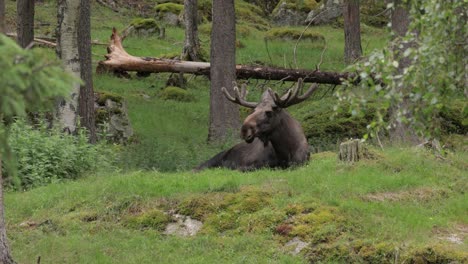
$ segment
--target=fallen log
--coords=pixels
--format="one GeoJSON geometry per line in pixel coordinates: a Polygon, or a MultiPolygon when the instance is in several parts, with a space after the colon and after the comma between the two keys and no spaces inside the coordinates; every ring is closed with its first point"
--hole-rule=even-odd
{"type": "MultiPolygon", "coordinates": [[[[105,56],[106,60],[99,61],[96,69],[97,73],[112,72],[121,74],[131,71],[141,73],[139,74],[164,72],[181,73],[188,73],[198,75],[210,76],[210,63],[186,61],[148,57],[138,57],[128,54],[122,46],[122,39],[114,27],[110,43],[107,49],[108,53],[105,56]]],[[[236,73],[238,79],[259,79],[272,80],[297,81],[300,77],[305,82],[310,82],[339,85],[344,80],[352,77],[352,73],[327,72],[318,70],[295,69],[242,65],[236,65],[236,73]]]]}

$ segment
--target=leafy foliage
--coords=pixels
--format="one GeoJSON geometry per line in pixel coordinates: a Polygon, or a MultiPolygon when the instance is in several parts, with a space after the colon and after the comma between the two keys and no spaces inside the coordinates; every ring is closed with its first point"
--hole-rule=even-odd
{"type": "Polygon", "coordinates": [[[390,48],[385,49],[372,53],[367,60],[352,66],[349,70],[358,72],[360,80],[359,86],[355,88],[351,80],[346,85],[347,92],[338,91],[336,94],[340,102],[351,102],[350,109],[354,115],[362,115],[368,110],[368,101],[375,101],[378,106],[375,113],[376,117],[368,126],[370,136],[383,129],[390,130],[395,122],[407,123],[420,136],[428,138],[440,135],[440,112],[443,107],[450,104],[456,97],[466,97],[467,93],[463,91],[465,74],[466,55],[468,34],[463,6],[463,1],[416,1],[412,3],[410,11],[412,22],[407,35],[402,38],[395,38],[390,48]],[[408,102],[406,110],[398,109],[393,121],[384,118],[387,113],[404,101],[408,102]],[[401,70],[399,63],[402,58],[410,60],[410,66],[401,70]]]}
{"type": "Polygon", "coordinates": [[[34,127],[22,120],[18,120],[9,127],[10,135],[8,139],[8,143],[13,153],[17,158],[17,162],[19,182],[14,184],[13,179],[9,177],[8,185],[15,189],[28,189],[32,187],[43,185],[65,179],[75,179],[87,172],[110,167],[112,161],[115,156],[106,146],[89,144],[85,130],[80,130],[76,136],[63,133],[58,127],[49,129],[46,123],[42,122],[34,127]]]}
{"type": "Polygon", "coordinates": [[[8,133],[8,129],[4,127],[4,120],[12,120],[13,117],[24,116],[27,111],[37,111],[49,106],[54,102],[53,98],[57,96],[64,96],[70,88],[73,81],[78,81],[63,70],[57,60],[47,57],[44,53],[39,50],[24,50],[18,46],[15,42],[4,35],[0,33],[0,70],[0,96],[0,151],[11,174],[15,173],[14,167],[12,163],[13,158],[9,150],[7,141],[8,133]]]}

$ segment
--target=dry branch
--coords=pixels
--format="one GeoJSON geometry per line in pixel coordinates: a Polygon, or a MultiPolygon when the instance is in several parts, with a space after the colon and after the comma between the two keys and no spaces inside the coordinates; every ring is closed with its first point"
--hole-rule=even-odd
{"type": "MultiPolygon", "coordinates": [[[[128,54],[122,46],[122,39],[114,28],[111,37],[111,41],[107,49],[108,53],[105,57],[106,59],[98,63],[97,72],[115,72],[119,73],[131,71],[142,73],[155,73],[162,72],[185,73],[210,76],[210,63],[186,61],[148,57],[138,57],[128,54]]],[[[261,79],[270,80],[297,81],[300,77],[305,82],[312,82],[338,85],[342,83],[342,80],[352,77],[352,73],[325,72],[318,70],[294,69],[241,65],[236,65],[236,74],[238,79],[261,79]]]]}

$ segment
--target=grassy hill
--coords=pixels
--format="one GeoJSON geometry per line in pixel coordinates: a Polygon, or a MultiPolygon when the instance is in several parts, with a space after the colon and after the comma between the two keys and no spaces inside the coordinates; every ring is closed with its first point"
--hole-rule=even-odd
{"type": "MultiPolygon", "coordinates": [[[[8,234],[14,257],[20,263],[35,263],[39,255],[43,263],[314,263],[434,263],[467,262],[468,205],[467,200],[467,152],[452,152],[444,159],[438,159],[426,149],[388,148],[383,151],[373,150],[376,158],[351,165],[340,164],[332,151],[315,154],[306,166],[289,170],[263,170],[247,173],[223,170],[210,170],[195,174],[188,172],[197,164],[233,144],[238,138],[221,145],[207,145],[209,94],[209,81],[203,77],[188,77],[187,91],[196,99],[189,103],[158,98],[170,74],[153,74],[146,78],[121,79],[108,75],[94,75],[95,90],[120,95],[127,100],[130,119],[136,134],[132,144],[115,148],[120,154],[116,171],[94,171],[76,181],[64,181],[22,192],[7,192],[5,199],[8,234]],[[182,238],[163,234],[165,225],[171,221],[168,212],[185,214],[204,223],[201,232],[194,237],[182,238]],[[310,244],[298,255],[292,255],[284,245],[295,237],[310,244]]],[[[244,47],[237,50],[237,63],[260,64],[294,67],[293,50],[296,41],[271,38],[266,30],[259,30],[244,23],[238,38],[244,47]],[[264,39],[268,36],[268,52],[264,39]]],[[[324,37],[325,41],[302,40],[298,46],[297,67],[314,69],[326,44],[321,70],[343,70],[343,31],[338,26],[311,27],[310,32],[324,37]]],[[[166,27],[166,39],[128,37],[123,44],[131,55],[157,57],[181,52],[183,44],[183,28],[166,27]]],[[[113,27],[123,30],[137,15],[131,9],[117,14],[99,5],[94,5],[92,10],[92,39],[106,43],[113,27]]],[[[330,108],[335,103],[328,93],[329,87],[323,87],[322,92],[307,102],[292,108],[291,113],[303,121],[316,109],[330,108]]],[[[56,21],[54,1],[37,2],[36,20],[42,24],[35,29],[38,34],[52,33],[56,21]]],[[[363,54],[385,45],[388,35],[386,30],[363,26],[363,54]]],[[[202,47],[209,52],[209,24],[202,24],[201,29],[202,47]]],[[[93,64],[102,59],[107,50],[102,46],[93,46],[93,64]]],[[[7,13],[11,26],[15,15],[13,2],[7,0],[7,13]]],[[[288,89],[291,83],[268,83],[278,90],[288,89]]],[[[260,92],[259,88],[250,93],[250,100],[256,100],[260,92]]],[[[315,124],[303,123],[308,130],[314,132],[315,124]]]]}

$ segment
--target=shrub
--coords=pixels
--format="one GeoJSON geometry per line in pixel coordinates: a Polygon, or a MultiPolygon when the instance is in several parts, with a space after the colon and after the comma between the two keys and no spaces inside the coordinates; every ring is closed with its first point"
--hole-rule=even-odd
{"type": "Polygon", "coordinates": [[[169,86],[165,88],[159,93],[159,97],[164,100],[173,100],[183,102],[191,102],[195,100],[194,96],[187,91],[181,88],[173,86],[169,86]]]}
{"type": "Polygon", "coordinates": [[[111,161],[114,156],[110,151],[106,151],[104,145],[95,145],[89,144],[87,135],[82,130],[75,136],[62,133],[59,128],[48,129],[45,123],[41,122],[35,127],[28,125],[24,120],[19,120],[11,125],[10,136],[8,139],[12,152],[17,159],[18,171],[18,178],[15,183],[12,178],[7,178],[7,186],[16,189],[28,189],[37,186],[43,185],[64,179],[75,179],[81,176],[86,172],[94,171],[99,168],[107,168],[111,167],[111,161]]]}

